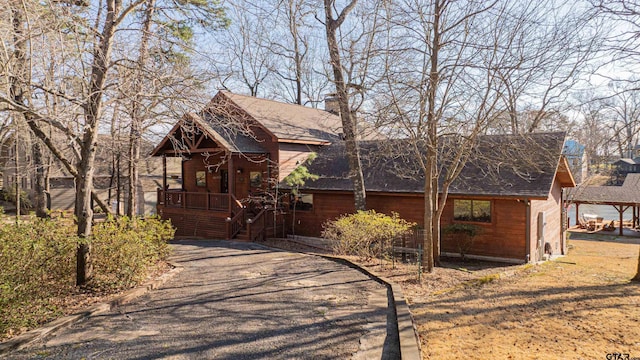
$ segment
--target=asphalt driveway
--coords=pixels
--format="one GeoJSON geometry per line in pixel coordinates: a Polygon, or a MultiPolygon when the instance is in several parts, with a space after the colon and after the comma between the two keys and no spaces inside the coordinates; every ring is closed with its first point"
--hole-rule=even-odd
{"type": "Polygon", "coordinates": [[[394,358],[398,355],[396,340],[387,328],[394,328],[387,307],[387,288],[354,268],[318,257],[269,249],[256,244],[222,241],[189,240],[176,243],[172,260],[185,268],[160,288],[152,291],[128,304],[113,309],[107,313],[88,318],[35,343],[23,350],[9,354],[8,358],[103,359],[368,359],[394,358]]]}

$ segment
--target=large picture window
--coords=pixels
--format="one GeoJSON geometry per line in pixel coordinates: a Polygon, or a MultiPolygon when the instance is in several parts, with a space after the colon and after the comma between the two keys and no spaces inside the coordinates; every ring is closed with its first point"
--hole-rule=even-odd
{"type": "Polygon", "coordinates": [[[468,200],[454,199],[454,220],[459,221],[480,222],[491,223],[491,201],[485,200],[468,200]]]}

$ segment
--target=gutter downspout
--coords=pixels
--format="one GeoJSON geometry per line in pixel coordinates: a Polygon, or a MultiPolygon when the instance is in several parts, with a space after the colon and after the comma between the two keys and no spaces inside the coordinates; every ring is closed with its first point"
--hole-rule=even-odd
{"type": "Polygon", "coordinates": [[[526,219],[525,224],[526,222],[525,231],[525,242],[526,252],[525,263],[529,263],[531,258],[530,254],[531,234],[531,212],[530,201],[527,197],[523,200],[525,201],[526,211],[526,219]]]}

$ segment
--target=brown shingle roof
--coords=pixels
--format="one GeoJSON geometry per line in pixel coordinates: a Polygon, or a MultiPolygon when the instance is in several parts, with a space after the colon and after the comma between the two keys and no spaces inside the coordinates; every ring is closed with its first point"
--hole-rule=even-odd
{"type": "Polygon", "coordinates": [[[293,104],[282,103],[275,101],[221,91],[220,93],[229,99],[261,124],[278,138],[280,142],[299,141],[319,142],[326,143],[338,140],[341,132],[341,121],[339,117],[326,111],[293,104]]]}
{"type": "MultiPolygon", "coordinates": [[[[450,186],[450,193],[458,195],[536,197],[544,198],[548,196],[555,178],[564,142],[564,133],[540,133],[536,134],[501,136],[481,136],[469,160],[458,177],[450,186]]],[[[410,156],[411,150],[409,141],[396,139],[383,141],[365,141],[359,142],[362,158],[363,172],[367,191],[380,192],[395,192],[422,193],[424,189],[424,174],[414,159],[410,156]]],[[[317,159],[308,166],[310,172],[321,177],[315,181],[307,181],[304,188],[311,190],[331,190],[352,191],[352,184],[348,177],[349,169],[344,144],[341,142],[319,149],[317,159]]]]}
{"type": "Polygon", "coordinates": [[[614,204],[625,205],[640,204],[640,174],[628,174],[622,186],[581,186],[574,189],[568,193],[568,198],[571,202],[578,203],[607,204],[614,204]]]}

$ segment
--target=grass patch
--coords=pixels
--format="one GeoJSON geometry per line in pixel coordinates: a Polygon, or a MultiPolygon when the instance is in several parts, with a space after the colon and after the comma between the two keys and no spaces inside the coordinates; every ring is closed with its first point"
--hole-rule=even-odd
{"type": "Polygon", "coordinates": [[[467,282],[467,286],[483,286],[499,279],[500,279],[500,274],[490,274],[467,282]]]}

